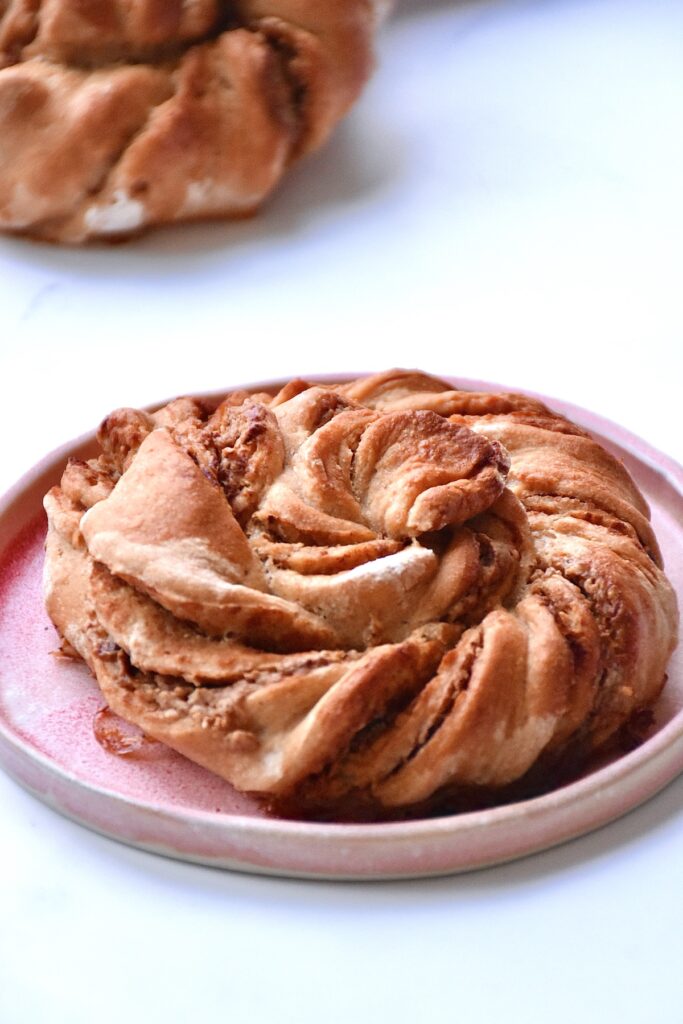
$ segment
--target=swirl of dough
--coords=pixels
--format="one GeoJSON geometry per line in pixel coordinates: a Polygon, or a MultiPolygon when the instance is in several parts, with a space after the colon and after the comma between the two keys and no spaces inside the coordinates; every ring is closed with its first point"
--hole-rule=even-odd
{"type": "Polygon", "coordinates": [[[370,0],[119,0],[0,0],[0,229],[65,243],[129,236],[154,225],[202,218],[246,216],[256,210],[273,190],[292,161],[322,144],[359,94],[372,69],[372,45],[381,6],[370,0]]]}
{"type": "Polygon", "coordinates": [[[657,698],[676,639],[677,611],[642,497],[621,464],[580,428],[523,395],[462,392],[422,374],[396,371],[336,386],[291,382],[277,394],[236,392],[212,409],[193,399],[178,399],[154,413],[118,409],[99,427],[100,456],[87,462],[73,460],[45,500],[49,521],[46,566],[47,608],[67,646],[88,662],[112,711],[233,783],[298,813],[380,818],[459,806],[458,801],[504,799],[525,779],[538,788],[549,785],[569,757],[575,768],[657,698]]]}

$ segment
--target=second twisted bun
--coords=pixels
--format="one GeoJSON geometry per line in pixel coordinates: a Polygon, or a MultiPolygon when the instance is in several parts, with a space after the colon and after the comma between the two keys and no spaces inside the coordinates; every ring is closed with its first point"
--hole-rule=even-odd
{"type": "Polygon", "coordinates": [[[245,216],[258,208],[294,159],[320,145],[356,99],[372,68],[372,43],[380,4],[371,0],[72,0],[1,0],[0,5],[0,229],[73,244],[97,237],[124,237],[157,224],[219,216],[245,216]]]}

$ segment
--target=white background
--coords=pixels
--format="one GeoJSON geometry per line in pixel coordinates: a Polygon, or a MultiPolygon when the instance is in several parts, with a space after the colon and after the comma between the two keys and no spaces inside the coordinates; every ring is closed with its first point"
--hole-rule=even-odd
{"type": "MultiPolygon", "coordinates": [[[[417,0],[402,3],[380,39],[380,68],[360,104],[324,151],[295,170],[259,219],[248,223],[167,231],[126,247],[66,251],[16,240],[0,240],[0,491],[48,450],[93,426],[110,408],[271,377],[405,365],[527,388],[583,405],[619,422],[681,462],[680,391],[683,378],[683,4],[678,0],[504,0],[494,3],[417,0]]],[[[0,1021],[4,1024],[164,1021],[233,1022],[460,1021],[679,1023],[683,998],[680,965],[683,876],[683,780],[620,821],[587,838],[515,864],[447,880],[376,884],[308,883],[233,875],[162,860],[95,836],[48,811],[0,774],[0,1021]]]]}

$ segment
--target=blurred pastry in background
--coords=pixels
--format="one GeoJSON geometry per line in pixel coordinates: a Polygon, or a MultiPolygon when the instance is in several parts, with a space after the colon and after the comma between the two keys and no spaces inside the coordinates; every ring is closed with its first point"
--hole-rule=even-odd
{"type": "Polygon", "coordinates": [[[376,0],[97,0],[0,0],[0,229],[56,242],[75,244],[98,238],[123,239],[156,225],[207,218],[245,217],[257,211],[293,162],[321,145],[358,97],[373,68],[373,37],[386,5],[376,0]]]}

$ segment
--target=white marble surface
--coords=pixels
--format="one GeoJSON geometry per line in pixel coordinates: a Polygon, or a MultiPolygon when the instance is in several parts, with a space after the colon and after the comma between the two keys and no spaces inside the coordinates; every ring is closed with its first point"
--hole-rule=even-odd
{"type": "MultiPolygon", "coordinates": [[[[260,219],[246,224],[164,232],[128,247],[69,252],[19,241],[0,240],[0,491],[48,450],[89,428],[114,405],[145,403],[168,395],[293,373],[378,369],[393,363],[495,381],[565,398],[616,420],[681,462],[680,389],[683,372],[683,6],[679,0],[502,0],[496,3],[403,2],[381,38],[379,72],[358,108],[324,152],[296,170],[260,219]]],[[[591,836],[518,863],[452,879],[363,885],[297,882],[233,875],[162,860],[93,835],[44,808],[0,773],[0,1021],[4,1024],[158,1022],[357,1022],[457,1019],[481,1022],[681,1021],[680,928],[683,881],[683,781],[677,781],[645,806],[591,836]]]]}

